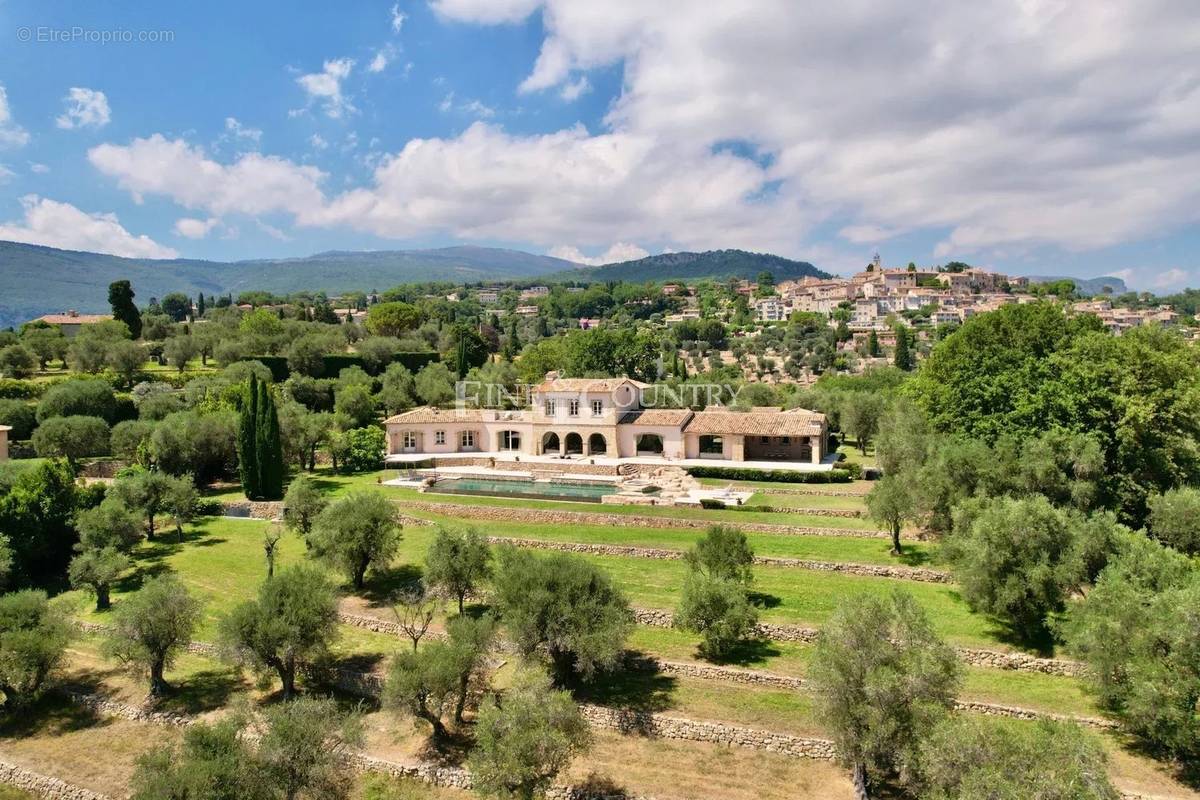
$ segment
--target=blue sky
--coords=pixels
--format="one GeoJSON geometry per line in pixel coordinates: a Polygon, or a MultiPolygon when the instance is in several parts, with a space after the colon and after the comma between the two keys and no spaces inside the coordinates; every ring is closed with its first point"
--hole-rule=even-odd
{"type": "Polygon", "coordinates": [[[393,3],[51,3],[0,0],[0,237],[132,256],[231,259],[308,254],[319,250],[426,247],[467,241],[604,261],[669,250],[735,247],[776,252],[840,272],[858,269],[877,248],[887,263],[969,261],[1020,274],[1121,275],[1138,288],[1164,290],[1199,284],[1200,132],[1200,29],[1184,4],[1106,0],[1104,14],[1065,13],[1053,4],[987,0],[951,12],[901,0],[872,2],[870,14],[777,0],[713,3],[561,0],[441,0],[393,3]],[[87,41],[113,32],[134,41],[87,41]]]}

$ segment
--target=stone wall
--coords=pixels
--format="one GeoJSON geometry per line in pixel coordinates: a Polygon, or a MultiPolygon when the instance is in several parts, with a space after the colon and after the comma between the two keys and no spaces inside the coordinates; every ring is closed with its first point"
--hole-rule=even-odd
{"type": "Polygon", "coordinates": [[[223,501],[222,506],[227,514],[235,516],[243,516],[251,518],[268,520],[280,518],[283,512],[283,503],[279,501],[256,501],[240,500],[238,501],[223,501]]]}
{"type": "Polygon", "coordinates": [[[580,710],[592,726],[664,739],[695,741],[741,747],[778,753],[791,757],[830,760],[836,756],[833,743],[826,740],[758,730],[718,722],[700,721],[629,709],[619,709],[590,705],[581,705],[580,710]]]}
{"type": "MultiPolygon", "coordinates": [[[[1015,652],[1005,652],[974,648],[954,647],[955,651],[963,662],[972,666],[1074,677],[1082,676],[1085,666],[1079,662],[1061,659],[1043,658],[1015,652]]],[[[810,627],[760,622],[756,628],[756,634],[775,641],[798,642],[815,642],[820,630],[810,627]]],[[[639,624],[656,627],[673,627],[673,612],[654,609],[633,609],[634,619],[639,624]]]]}
{"type": "Polygon", "coordinates": [[[435,467],[464,467],[468,466],[523,473],[606,475],[617,475],[617,465],[589,463],[585,460],[565,460],[548,463],[543,461],[516,461],[508,459],[496,459],[485,456],[470,458],[440,458],[432,457],[435,467]]]}
{"type": "MultiPolygon", "coordinates": [[[[717,521],[711,519],[574,511],[540,508],[525,508],[514,506],[469,505],[448,502],[404,501],[402,507],[407,510],[479,520],[541,524],[576,525],[592,525],[612,527],[679,528],[704,530],[717,521]]],[[[868,538],[891,538],[886,531],[807,526],[797,526],[722,519],[722,523],[731,524],[746,532],[792,535],[811,535],[868,538]]]]}
{"type": "Polygon", "coordinates": [[[111,800],[107,796],[9,763],[0,761],[0,783],[12,786],[46,800],[111,800]]]}
{"type": "MultiPolygon", "coordinates": [[[[833,562],[777,557],[754,557],[754,563],[766,566],[789,567],[820,571],[829,571],[861,576],[899,579],[937,583],[949,583],[949,575],[944,572],[925,568],[833,562]]],[[[488,536],[487,540],[494,544],[507,544],[519,547],[599,555],[621,556],[662,560],[680,560],[685,556],[682,551],[632,546],[608,545],[577,543],[521,538],[488,536]]]]}

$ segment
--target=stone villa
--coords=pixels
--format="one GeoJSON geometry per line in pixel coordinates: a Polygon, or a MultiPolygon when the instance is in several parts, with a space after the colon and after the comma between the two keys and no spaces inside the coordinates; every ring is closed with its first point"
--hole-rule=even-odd
{"type": "Polygon", "coordinates": [[[643,407],[647,385],[627,378],[605,379],[563,379],[550,372],[544,382],[532,388],[530,409],[520,410],[418,408],[387,418],[387,460],[391,465],[431,460],[450,463],[457,459],[487,456],[513,460],[587,459],[597,463],[628,461],[645,464],[687,463],[691,461],[721,460],[768,468],[825,469],[833,462],[828,451],[828,427],[825,415],[801,409],[757,408],[747,412],[643,407]]]}

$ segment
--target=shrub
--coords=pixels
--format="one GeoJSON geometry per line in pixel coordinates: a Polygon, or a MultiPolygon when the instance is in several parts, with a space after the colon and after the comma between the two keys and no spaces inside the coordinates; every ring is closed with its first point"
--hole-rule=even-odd
{"type": "Polygon", "coordinates": [[[115,420],[117,408],[116,399],[111,385],[105,380],[98,378],[83,378],[69,380],[55,385],[45,392],[37,408],[37,418],[40,423],[53,417],[83,416],[98,417],[109,423],[115,420]]]}
{"type": "Polygon", "coordinates": [[[11,426],[13,430],[9,433],[9,438],[13,440],[28,440],[37,424],[34,407],[24,400],[12,399],[0,399],[0,424],[11,426]]]}
{"type": "Polygon", "coordinates": [[[691,466],[686,469],[689,474],[697,478],[714,478],[726,480],[738,480],[772,482],[821,484],[830,483],[847,483],[853,480],[851,473],[846,469],[841,468],[825,471],[806,472],[787,470],[773,470],[739,467],[709,466],[691,466]]]}

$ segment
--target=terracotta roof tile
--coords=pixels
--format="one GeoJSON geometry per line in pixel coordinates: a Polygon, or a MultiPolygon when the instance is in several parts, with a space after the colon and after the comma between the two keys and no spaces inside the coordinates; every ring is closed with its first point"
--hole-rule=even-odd
{"type": "Polygon", "coordinates": [[[742,413],[730,411],[697,411],[685,429],[687,433],[704,434],[728,434],[786,436],[821,435],[825,426],[825,415],[801,409],[794,409],[787,411],[759,411],[742,413]]]}
{"type": "Polygon", "coordinates": [[[619,420],[619,424],[650,426],[682,426],[689,420],[694,412],[689,409],[645,409],[626,413],[619,420]]]}

